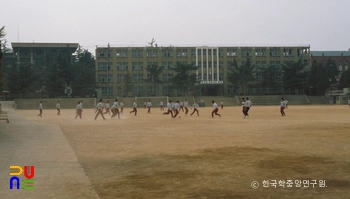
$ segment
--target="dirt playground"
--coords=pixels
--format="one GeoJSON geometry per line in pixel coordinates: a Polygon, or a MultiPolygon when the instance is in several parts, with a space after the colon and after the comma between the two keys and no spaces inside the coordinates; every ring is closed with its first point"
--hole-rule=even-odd
{"type": "Polygon", "coordinates": [[[177,198],[197,198],[201,199],[224,198],[232,199],[249,198],[301,198],[306,199],[333,198],[348,199],[350,187],[350,109],[347,105],[321,106],[289,106],[286,110],[287,117],[281,117],[278,106],[253,106],[250,111],[250,118],[243,119],[240,107],[225,107],[219,112],[223,117],[210,118],[212,107],[200,108],[200,116],[195,115],[185,117],[183,112],[180,113],[181,118],[172,119],[157,108],[153,108],[151,114],[146,114],[147,110],[139,107],[137,116],[129,114],[130,108],[126,108],[120,119],[112,119],[106,114],[106,121],[99,117],[95,122],[93,109],[83,109],[83,119],[74,119],[75,109],[61,109],[61,116],[56,116],[56,110],[44,110],[42,118],[38,117],[38,110],[16,110],[32,120],[44,123],[58,124],[74,150],[81,165],[101,199],[130,198],[148,198],[152,199],[177,198]]]}

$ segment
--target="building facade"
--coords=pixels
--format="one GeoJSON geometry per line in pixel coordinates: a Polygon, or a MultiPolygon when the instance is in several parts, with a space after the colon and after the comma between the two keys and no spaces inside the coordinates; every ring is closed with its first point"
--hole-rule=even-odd
{"type": "Polygon", "coordinates": [[[312,65],[313,61],[317,61],[317,63],[322,63],[324,67],[329,59],[333,60],[335,63],[339,72],[339,75],[335,77],[338,82],[343,72],[349,69],[350,53],[350,48],[349,51],[311,51],[311,59],[310,61],[312,65]]]}
{"type": "MultiPolygon", "coordinates": [[[[158,95],[169,96],[175,96],[182,95],[181,91],[176,90],[171,83],[171,79],[175,76],[175,72],[170,69],[178,63],[191,64],[199,67],[196,73],[199,83],[200,89],[196,95],[217,96],[233,96],[241,93],[226,79],[229,67],[236,61],[237,65],[245,65],[248,57],[257,68],[265,68],[270,65],[281,68],[282,64],[292,63],[301,59],[310,64],[310,46],[277,46],[245,47],[233,46],[229,47],[211,46],[184,47],[180,46],[156,47],[96,47],[96,68],[97,96],[104,98],[115,98],[121,95],[120,85],[125,79],[127,74],[131,74],[133,83],[133,88],[130,96],[152,96],[152,88],[143,80],[147,78],[147,65],[157,65],[163,68],[161,78],[164,83],[158,88],[158,95]]],[[[267,93],[265,88],[249,88],[248,94],[262,94],[267,93]]],[[[274,93],[286,93],[280,84],[274,88],[268,88],[274,90],[274,93]]],[[[257,72],[256,79],[261,78],[257,72]]],[[[282,78],[280,76],[275,78],[282,78]]]]}
{"type": "Polygon", "coordinates": [[[49,54],[50,55],[56,56],[62,53],[67,53],[71,55],[72,54],[76,51],[80,44],[76,43],[30,43],[16,42],[12,42],[11,45],[12,45],[13,53],[16,58],[17,64],[31,64],[37,67],[45,67],[46,65],[46,60],[49,54]]]}

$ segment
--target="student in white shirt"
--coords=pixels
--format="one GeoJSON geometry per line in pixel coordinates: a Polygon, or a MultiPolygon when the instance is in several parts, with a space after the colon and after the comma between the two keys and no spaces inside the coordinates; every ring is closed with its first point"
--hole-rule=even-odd
{"type": "Polygon", "coordinates": [[[245,111],[244,118],[249,117],[248,110],[249,112],[251,105],[252,107],[252,102],[250,101],[248,97],[246,97],[245,106],[245,111]]]}
{"type": "Polygon", "coordinates": [[[188,112],[188,102],[186,98],[183,104],[185,111],[185,116],[187,116],[188,112]]]}
{"type": "Polygon", "coordinates": [[[150,114],[151,113],[151,109],[152,105],[151,100],[149,100],[146,105],[148,109],[147,113],[150,114]]]}
{"type": "Polygon", "coordinates": [[[161,101],[160,104],[160,110],[163,111],[164,109],[163,105],[163,101],[161,101]]]}
{"type": "Polygon", "coordinates": [[[173,107],[175,114],[174,112],[173,118],[176,118],[179,113],[180,106],[179,101],[176,101],[176,104],[175,102],[173,107]]]}
{"type": "Polygon", "coordinates": [[[119,108],[118,100],[117,98],[113,104],[112,109],[113,114],[112,114],[111,118],[116,117],[114,116],[118,115],[118,119],[120,119],[120,115],[119,108]]]}
{"type": "Polygon", "coordinates": [[[103,105],[103,101],[104,100],[100,99],[98,104],[97,104],[96,108],[98,111],[94,119],[96,120],[99,115],[101,114],[101,115],[104,121],[105,119],[102,111],[103,105]]]}
{"type": "Polygon", "coordinates": [[[76,113],[75,120],[79,115],[80,119],[82,119],[80,112],[81,106],[80,108],[80,103],[82,102],[78,101],[78,103],[76,107],[76,113]]]}
{"type": "Polygon", "coordinates": [[[221,111],[223,108],[223,103],[224,105],[223,100],[220,101],[221,111]]]}
{"type": "Polygon", "coordinates": [[[130,111],[130,115],[132,113],[136,113],[134,114],[136,117],[137,113],[137,104],[135,100],[134,99],[133,106],[133,111],[130,111]]]}
{"type": "Polygon", "coordinates": [[[147,103],[148,102],[144,101],[144,109],[146,109],[147,105],[147,103]]]}
{"type": "Polygon", "coordinates": [[[107,112],[110,116],[110,105],[108,100],[104,105],[104,106],[106,110],[103,114],[107,114],[107,112]]]}
{"type": "Polygon", "coordinates": [[[199,116],[198,106],[199,108],[199,106],[197,101],[196,100],[191,109],[193,108],[194,109],[190,116],[191,116],[196,112],[197,112],[197,116],[199,116]]]}
{"type": "Polygon", "coordinates": [[[168,116],[170,113],[172,118],[173,116],[173,112],[172,111],[173,107],[172,102],[170,99],[167,105],[167,109],[168,108],[167,112],[164,112],[163,115],[167,114],[168,116]]]}
{"type": "Polygon", "coordinates": [[[184,106],[183,108],[184,103],[182,99],[179,104],[180,108],[179,111],[181,111],[181,109],[184,113],[184,106]]]}
{"type": "Polygon", "coordinates": [[[286,109],[286,102],[283,97],[282,99],[281,97],[281,102],[280,103],[281,107],[280,108],[280,112],[282,116],[286,116],[285,112],[284,111],[285,107],[286,109]]]}
{"type": "Polygon", "coordinates": [[[39,108],[39,112],[38,116],[42,117],[43,110],[43,106],[42,103],[43,101],[40,101],[39,108]]]}
{"type": "Polygon", "coordinates": [[[57,111],[57,115],[60,115],[60,101],[58,101],[56,105],[56,108],[58,112],[57,111]]]}
{"type": "Polygon", "coordinates": [[[212,118],[214,118],[214,114],[217,115],[219,115],[220,118],[222,116],[219,114],[218,113],[219,108],[218,107],[217,103],[214,102],[214,99],[212,102],[213,106],[213,110],[211,114],[212,116],[212,118]]]}

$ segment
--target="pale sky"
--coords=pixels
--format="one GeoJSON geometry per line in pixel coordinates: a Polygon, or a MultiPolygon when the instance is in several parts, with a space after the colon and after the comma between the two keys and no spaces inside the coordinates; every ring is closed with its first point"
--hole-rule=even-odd
{"type": "Polygon", "coordinates": [[[5,26],[7,42],[71,42],[78,43],[94,54],[95,46],[107,46],[108,42],[112,46],[144,46],[154,38],[160,47],[172,45],[179,46],[238,46],[298,45],[310,45],[312,50],[340,50],[345,51],[350,48],[350,0],[210,0],[82,0],[1,0],[0,26],[5,26]]]}

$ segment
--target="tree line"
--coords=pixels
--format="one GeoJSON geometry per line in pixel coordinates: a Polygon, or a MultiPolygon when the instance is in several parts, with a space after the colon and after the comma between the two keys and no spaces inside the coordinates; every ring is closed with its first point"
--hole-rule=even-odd
{"type": "Polygon", "coordinates": [[[300,59],[297,62],[282,64],[282,68],[275,65],[269,65],[266,67],[258,67],[251,63],[250,59],[248,58],[244,65],[237,65],[236,61],[229,67],[229,71],[227,75],[227,80],[244,94],[245,96],[249,88],[283,88],[291,91],[291,94],[295,94],[295,90],[310,90],[307,94],[316,95],[323,95],[331,85],[341,89],[346,87],[350,87],[350,69],[342,73],[339,83],[337,82],[336,77],[339,73],[335,63],[330,57],[324,67],[323,63],[317,63],[317,61],[313,61],[311,69],[306,68],[310,65],[307,62],[300,59]]]}

